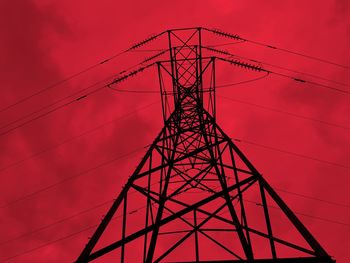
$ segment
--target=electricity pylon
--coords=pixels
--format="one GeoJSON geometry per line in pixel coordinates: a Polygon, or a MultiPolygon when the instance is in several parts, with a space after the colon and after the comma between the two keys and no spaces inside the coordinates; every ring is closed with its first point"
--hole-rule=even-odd
{"type": "Polygon", "coordinates": [[[76,262],[88,262],[99,258],[104,262],[103,258],[113,252],[115,256],[113,262],[256,262],[295,263],[299,262],[318,263],[334,262],[303,224],[241,151],[216,123],[215,88],[215,70],[217,61],[224,61],[253,70],[265,71],[260,67],[223,57],[203,56],[202,36],[203,28],[169,30],[162,33],[167,35],[168,41],[167,53],[170,58],[150,64],[119,78],[111,85],[152,65],[157,65],[161,96],[164,126],[129,179],[78,258],[76,262]],[[111,234],[109,228],[111,224],[115,224],[111,234]],[[104,236],[109,236],[105,241],[101,241],[104,236]]]}

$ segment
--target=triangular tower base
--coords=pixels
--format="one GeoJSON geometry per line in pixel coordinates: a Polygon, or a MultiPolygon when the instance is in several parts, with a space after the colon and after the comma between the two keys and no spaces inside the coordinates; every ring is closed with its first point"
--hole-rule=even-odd
{"type": "Polygon", "coordinates": [[[203,58],[200,50],[201,44],[193,45],[189,43],[197,33],[200,42],[200,29],[195,29],[193,33],[178,46],[174,47],[172,40],[173,31],[168,31],[171,60],[158,63],[163,103],[164,127],[154,141],[84,249],[76,262],[87,262],[100,258],[113,251],[117,251],[121,262],[250,262],[297,263],[301,262],[318,263],[327,263],[334,262],[316,240],[240,150],[215,122],[215,57],[203,58]],[[172,92],[167,93],[162,72],[171,76],[171,83],[172,92]],[[169,94],[173,96],[173,112],[167,117],[169,94]],[[118,225],[112,236],[108,234],[108,227],[113,222],[118,225]],[[103,235],[107,235],[106,244],[98,248],[103,235]],[[209,83],[205,83],[205,74],[209,75],[209,83]],[[289,231],[287,235],[283,232],[287,227],[289,231]]]}

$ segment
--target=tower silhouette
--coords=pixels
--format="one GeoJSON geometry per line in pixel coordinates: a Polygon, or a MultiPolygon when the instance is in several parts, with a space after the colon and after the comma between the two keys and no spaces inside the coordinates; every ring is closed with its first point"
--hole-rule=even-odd
{"type": "MultiPolygon", "coordinates": [[[[170,58],[151,63],[116,79],[112,85],[153,65],[157,66],[161,97],[164,126],[123,188],[81,253],[76,262],[88,262],[96,259],[100,259],[113,252],[115,257],[114,262],[257,262],[295,263],[299,262],[318,263],[334,262],[313,236],[230,138],[216,123],[215,87],[216,79],[215,69],[218,61],[223,61],[255,71],[265,71],[258,66],[232,59],[224,52],[202,45],[203,30],[230,38],[237,38],[237,36],[216,30],[201,28],[187,28],[166,31],[134,46],[136,48],[160,36],[166,36],[168,43],[166,51],[170,58]],[[220,54],[220,56],[202,56],[205,48],[220,54]],[[108,231],[114,232],[107,240],[101,241],[108,231]],[[275,208],[279,208],[281,213],[272,217],[275,208]],[[113,230],[108,229],[114,223],[113,230]]],[[[146,60],[157,59],[158,55],[146,60]]],[[[164,50],[159,56],[164,55],[164,50]]]]}

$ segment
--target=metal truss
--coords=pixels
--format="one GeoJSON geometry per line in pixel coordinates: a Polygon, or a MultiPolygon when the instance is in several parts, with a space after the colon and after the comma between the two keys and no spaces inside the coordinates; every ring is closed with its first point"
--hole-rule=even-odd
{"type": "Polygon", "coordinates": [[[193,29],[167,30],[169,59],[157,62],[164,126],[133,173],[81,253],[76,262],[88,262],[98,259],[106,262],[254,262],[297,263],[301,262],[318,263],[334,262],[313,236],[241,151],[216,123],[215,92],[215,78],[216,58],[202,55],[202,31],[199,27],[193,29]],[[287,224],[289,233],[281,233],[280,229],[287,224]],[[116,224],[111,234],[109,228],[111,224],[116,224]],[[280,211],[278,216],[275,215],[276,206],[280,211]],[[113,252],[113,257],[102,259],[113,252]],[[107,237],[102,243],[103,235],[107,237]]]}

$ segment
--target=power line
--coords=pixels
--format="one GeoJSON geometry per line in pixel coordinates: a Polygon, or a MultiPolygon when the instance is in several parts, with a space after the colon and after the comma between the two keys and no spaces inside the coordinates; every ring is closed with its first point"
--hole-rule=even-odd
{"type": "MultiPolygon", "coordinates": [[[[281,110],[279,109],[273,108],[266,106],[257,104],[242,100],[236,99],[221,95],[216,95],[219,97],[236,102],[242,104],[244,104],[271,111],[276,112],[294,117],[298,118],[312,121],[320,123],[326,125],[344,129],[349,130],[350,130],[350,127],[318,119],[298,114],[281,110]]],[[[264,78],[268,76],[269,75],[268,73],[264,75],[256,78],[238,82],[233,83],[216,85],[216,88],[223,88],[247,83],[256,81],[264,78]]],[[[159,93],[159,91],[153,90],[132,90],[126,89],[128,90],[122,90],[118,89],[117,92],[128,93],[159,93]]]]}
{"type": "Polygon", "coordinates": [[[6,135],[7,134],[21,127],[22,127],[31,122],[41,118],[62,108],[69,106],[69,105],[79,101],[86,98],[86,97],[103,89],[106,88],[106,85],[97,88],[81,96],[78,97],[76,96],[82,92],[85,91],[105,81],[107,79],[104,79],[76,92],[60,99],[54,102],[28,114],[17,119],[1,127],[0,128],[1,129],[3,129],[11,125],[26,119],[27,118],[36,114],[41,113],[33,118],[27,120],[17,125],[2,132],[0,132],[0,136],[6,135]],[[72,97],[76,97],[76,98],[73,99],[63,104],[57,106],[52,109],[42,113],[41,112],[51,108],[51,107],[60,103],[72,97]]]}
{"type": "Polygon", "coordinates": [[[116,89],[112,88],[112,90],[113,90],[120,93],[130,93],[147,94],[159,94],[160,92],[161,91],[153,90],[138,90],[122,89],[116,89]]]}
{"type": "MultiPolygon", "coordinates": [[[[269,49],[282,51],[283,52],[299,56],[313,60],[324,63],[339,67],[346,69],[350,69],[350,66],[345,65],[338,63],[322,58],[298,52],[293,51],[288,49],[282,48],[275,46],[270,45],[257,41],[251,40],[244,38],[240,37],[240,36],[224,32],[220,30],[214,29],[203,28],[203,29],[218,35],[225,37],[230,38],[244,42],[248,42],[257,45],[265,47],[269,49]]],[[[232,44],[236,44],[238,42],[232,42],[232,44]]],[[[231,43],[226,43],[227,46],[231,43]]]]}
{"type": "MultiPolygon", "coordinates": [[[[39,189],[33,192],[27,194],[0,207],[0,208],[4,208],[17,203],[18,202],[25,200],[33,196],[50,189],[72,179],[80,176],[91,171],[106,165],[112,162],[120,159],[130,155],[139,150],[146,148],[144,147],[136,149],[128,153],[123,154],[119,157],[114,158],[109,161],[100,164],[92,168],[82,172],[74,176],[69,177],[55,183],[39,189]]],[[[0,171],[1,171],[18,164],[24,161],[32,158],[50,150],[57,147],[69,142],[82,136],[84,136],[90,133],[100,129],[109,124],[117,120],[125,117],[135,113],[159,102],[157,101],[143,107],[141,107],[132,112],[98,126],[86,131],[63,142],[59,144],[44,150],[31,156],[30,157],[5,167],[1,168],[0,171]]]]}
{"type": "Polygon", "coordinates": [[[97,224],[91,225],[78,231],[74,232],[73,232],[70,234],[57,239],[51,241],[43,244],[39,246],[33,248],[22,252],[6,258],[2,259],[0,262],[6,262],[13,259],[24,255],[29,254],[33,252],[43,248],[54,244],[59,242],[73,237],[79,234],[95,228],[99,225],[99,223],[97,224]]]}
{"type": "Polygon", "coordinates": [[[219,47],[233,45],[244,43],[246,41],[241,40],[239,41],[226,43],[222,43],[213,45],[208,45],[208,47],[219,47]]]}
{"type": "MultiPolygon", "coordinates": [[[[350,224],[334,220],[333,220],[326,218],[316,216],[305,213],[299,212],[295,212],[293,213],[298,214],[307,217],[315,219],[326,222],[336,224],[345,226],[350,227],[350,224]]],[[[258,206],[262,206],[262,204],[258,202],[245,199],[244,200],[250,203],[253,203],[257,205],[258,206]]],[[[268,207],[273,208],[282,212],[282,210],[278,207],[270,205],[267,205],[268,207]]]]}
{"type": "MultiPolygon", "coordinates": [[[[221,57],[217,57],[217,59],[227,62],[235,66],[237,66],[256,71],[265,72],[267,72],[271,74],[285,78],[287,78],[296,82],[304,84],[311,84],[311,85],[327,89],[344,94],[349,95],[350,95],[350,91],[349,91],[335,87],[317,82],[309,80],[294,77],[294,76],[289,75],[278,72],[265,69],[258,65],[252,65],[241,61],[228,59],[221,57]]],[[[226,52],[226,53],[232,55],[230,56],[234,56],[233,54],[226,52]]]]}
{"type": "Polygon", "coordinates": [[[290,191],[278,188],[275,189],[278,191],[283,192],[288,194],[293,195],[304,198],[308,199],[325,203],[332,205],[333,205],[341,207],[350,208],[350,205],[345,204],[336,202],[323,199],[318,198],[311,196],[298,193],[297,193],[290,191]]]}
{"type": "MultiPolygon", "coordinates": [[[[346,94],[350,94],[350,91],[349,91],[328,85],[323,84],[318,82],[298,78],[285,74],[265,69],[258,66],[247,64],[244,62],[234,61],[227,59],[218,57],[218,59],[228,62],[232,64],[238,64],[238,66],[242,66],[246,68],[253,68],[253,70],[262,71],[266,73],[266,75],[257,78],[230,84],[218,85],[217,88],[219,88],[247,83],[255,81],[266,77],[270,74],[274,74],[278,76],[287,78],[300,83],[307,83],[316,86],[328,89],[346,94]]],[[[313,74],[307,73],[300,71],[281,66],[276,65],[269,63],[256,60],[250,59],[246,57],[235,55],[226,51],[214,49],[215,45],[206,47],[207,46],[202,47],[211,51],[216,52],[227,55],[231,57],[235,57],[251,61],[252,62],[261,64],[266,65],[298,74],[309,76],[330,82],[348,87],[350,87],[349,84],[336,81],[329,79],[313,74]]],[[[118,90],[118,92],[141,93],[159,93],[155,90],[145,90],[141,91],[137,90],[118,90]]]]}
{"type": "MultiPolygon", "coordinates": [[[[124,74],[105,85],[96,88],[82,95],[76,96],[84,91],[86,91],[95,86],[102,83],[111,78],[111,77],[106,78],[93,84],[74,93],[67,96],[38,110],[30,113],[24,116],[23,116],[16,120],[11,122],[10,124],[13,124],[27,118],[28,117],[34,115],[43,111],[57,104],[70,98],[75,97],[71,100],[52,109],[38,115],[15,126],[0,133],[0,137],[7,134],[32,122],[43,117],[60,109],[66,107],[87,97],[106,88],[125,80],[130,77],[134,76],[138,73],[154,65],[154,62],[141,67],[135,70],[126,73],[125,74],[126,70],[122,71],[124,74]]],[[[129,68],[133,68],[144,63],[145,62],[141,62],[129,68]]],[[[6,125],[0,128],[1,129],[6,127],[10,125],[9,124],[6,125]]]]}
{"type": "Polygon", "coordinates": [[[311,160],[326,164],[330,165],[335,166],[346,169],[350,169],[350,166],[334,162],[332,162],[314,157],[286,150],[269,146],[251,141],[243,139],[237,139],[233,138],[234,141],[240,142],[256,146],[267,149],[295,156],[302,158],[311,160]]]}
{"type": "MultiPolygon", "coordinates": [[[[108,57],[108,58],[103,60],[88,67],[75,73],[68,76],[53,84],[41,89],[36,92],[21,99],[1,109],[0,108],[0,113],[7,110],[36,96],[50,89],[54,88],[67,82],[72,79],[77,77],[95,68],[107,63],[123,54],[131,51],[136,52],[136,51],[143,52],[149,52],[160,51],[160,49],[146,50],[136,50],[140,47],[157,38],[166,32],[164,31],[147,39],[135,45],[128,49],[108,57]]],[[[321,58],[304,54],[286,49],[277,47],[265,44],[260,42],[242,38],[236,35],[233,35],[219,31],[221,30],[202,28],[213,33],[220,35],[224,35],[225,37],[234,36],[233,38],[237,39],[239,41],[234,42],[211,45],[211,47],[216,47],[237,44],[245,42],[248,42],[262,46],[272,49],[278,50],[292,54],[315,60],[321,62],[326,63],[348,69],[350,69],[350,67],[321,58]]]]}
{"type": "Polygon", "coordinates": [[[345,226],[350,227],[350,224],[338,221],[325,218],[312,215],[300,212],[294,212],[297,214],[307,217],[319,220],[326,222],[327,222],[331,223],[345,226]]]}
{"type": "Polygon", "coordinates": [[[79,216],[84,214],[102,207],[106,205],[111,203],[113,200],[110,200],[103,202],[91,207],[74,214],[64,218],[62,218],[59,220],[46,225],[35,229],[25,233],[19,235],[13,238],[8,239],[0,242],[0,246],[22,239],[25,237],[29,236],[47,229],[62,223],[79,216]]]}
{"type": "MultiPolygon", "coordinates": [[[[53,184],[47,186],[27,194],[0,207],[0,208],[4,208],[12,205],[19,202],[27,199],[40,193],[48,190],[64,183],[73,179],[81,176],[99,168],[109,164],[117,160],[121,159],[138,151],[145,147],[142,147],[117,157],[104,162],[98,165],[81,172],[75,175],[66,178],[53,184]]],[[[233,138],[234,141],[240,142],[256,146],[275,151],[280,152],[315,161],[347,169],[350,169],[350,167],[339,163],[331,162],[310,156],[281,149],[265,145],[250,141],[246,140],[239,139],[233,138]]]]}
{"type": "MultiPolygon", "coordinates": [[[[113,80],[116,76],[126,72],[138,66],[142,65],[145,62],[143,61],[140,63],[138,63],[124,70],[117,74],[113,74],[103,79],[98,81],[93,84],[79,90],[56,101],[41,108],[28,114],[21,117],[0,127],[0,129],[3,129],[13,124],[29,117],[49,108],[66,100],[73,97],[78,96],[80,96],[74,100],[81,100],[81,99],[86,97],[86,95],[80,95],[84,92],[102,83],[108,82],[113,80]]],[[[104,86],[100,88],[102,89],[108,85],[104,85],[104,86]]]]}
{"type": "Polygon", "coordinates": [[[0,136],[6,135],[7,134],[30,123],[36,120],[46,116],[62,108],[64,108],[76,102],[86,98],[88,96],[99,91],[100,91],[106,87],[107,86],[102,86],[104,87],[100,87],[78,98],[76,98],[63,104],[56,107],[46,112],[42,113],[37,116],[26,121],[7,130],[3,132],[0,133],[0,136]]]}
{"type": "Polygon", "coordinates": [[[52,150],[81,137],[87,135],[100,129],[116,121],[127,117],[147,108],[148,108],[158,103],[160,101],[157,101],[138,108],[121,116],[119,116],[98,126],[91,128],[93,129],[86,130],[81,133],[69,138],[58,144],[56,144],[47,148],[43,150],[32,154],[27,157],[24,158],[15,162],[9,164],[0,168],[0,172],[1,172],[10,168],[18,165],[26,161],[36,157],[42,154],[52,150]]]}
{"type": "MultiPolygon", "coordinates": [[[[2,262],[5,262],[18,257],[31,253],[35,251],[51,245],[70,238],[79,234],[85,232],[98,226],[100,223],[92,225],[91,225],[80,230],[67,235],[49,242],[45,243],[41,245],[20,253],[4,259],[3,258],[2,262]]],[[[350,224],[321,217],[299,212],[293,212],[296,214],[307,217],[319,220],[324,222],[341,225],[343,226],[350,227],[350,224]]],[[[261,204],[255,201],[248,200],[244,199],[244,201],[246,201],[250,203],[252,203],[258,206],[261,206],[261,204]]],[[[273,206],[269,205],[267,206],[275,209],[281,211],[280,208],[273,206]]],[[[120,215],[115,217],[112,219],[117,219],[123,216],[124,215],[120,215]]],[[[137,209],[135,211],[145,208],[147,206],[144,206],[137,209]]],[[[130,214],[136,212],[132,211],[127,214],[130,214]]]]}
{"type": "MultiPolygon", "coordinates": [[[[0,242],[0,246],[4,245],[23,238],[30,235],[37,233],[52,227],[70,220],[71,219],[92,211],[104,206],[110,203],[116,199],[112,199],[100,203],[94,206],[88,208],[72,215],[66,217],[59,220],[46,225],[22,234],[16,237],[0,242]]],[[[129,195],[135,194],[139,192],[137,190],[131,189],[129,195]]],[[[142,206],[131,212],[133,213],[141,209],[145,208],[147,206],[142,206]]],[[[160,183],[159,182],[159,181],[152,184],[150,185],[153,186],[160,183]]]]}
{"type": "MultiPolygon", "coordinates": [[[[35,251],[54,244],[59,242],[73,237],[79,234],[87,231],[97,227],[100,223],[97,224],[91,225],[90,225],[78,231],[72,232],[72,233],[62,237],[43,244],[39,246],[33,248],[14,255],[7,258],[1,260],[1,262],[6,262],[15,258],[31,253],[35,251]]],[[[113,218],[113,219],[117,219],[124,215],[120,215],[113,218]]]]}
{"type": "MultiPolygon", "coordinates": [[[[57,225],[65,222],[73,218],[77,217],[81,215],[97,209],[106,205],[112,202],[115,199],[110,199],[112,200],[105,201],[94,206],[88,208],[79,212],[54,222],[22,234],[16,237],[0,242],[0,246],[16,241],[25,237],[42,231],[57,225]]],[[[306,195],[278,188],[276,188],[277,191],[282,192],[299,197],[333,205],[348,208],[350,208],[350,205],[343,204],[336,202],[322,199],[311,196],[306,195]]],[[[138,192],[136,191],[132,191],[133,189],[132,188],[131,193],[129,194],[134,194],[138,192]]],[[[158,182],[151,184],[154,185],[160,183],[158,182]]],[[[197,194],[199,193],[197,192],[193,192],[197,194]]]]}
{"type": "MultiPolygon", "coordinates": [[[[215,88],[223,88],[231,86],[239,85],[252,82],[257,81],[264,78],[268,77],[269,73],[267,71],[266,74],[263,75],[255,78],[242,81],[233,83],[224,84],[216,85],[215,88]]],[[[140,90],[122,89],[112,89],[114,90],[121,93],[137,93],[142,94],[147,93],[147,94],[151,93],[155,93],[159,94],[161,92],[158,90],[140,90]]],[[[173,92],[172,92],[171,94],[177,94],[173,92]]]]}
{"type": "MultiPolygon", "coordinates": [[[[45,191],[74,178],[80,176],[84,173],[84,174],[96,169],[107,164],[111,162],[112,161],[109,161],[87,170],[82,173],[80,173],[75,176],[70,177],[61,181],[57,183],[41,189],[40,190],[27,195],[12,202],[6,205],[1,207],[2,208],[9,206],[18,202],[26,199],[41,192],[45,191]]],[[[49,227],[60,223],[85,212],[84,211],[90,211],[101,206],[107,202],[103,203],[91,208],[89,208],[75,215],[70,216],[61,220],[40,228],[32,231],[10,240],[2,242],[0,244],[7,243],[20,238],[34,232],[38,232],[49,227]]],[[[277,190],[283,192],[290,194],[301,197],[334,205],[350,208],[350,206],[348,205],[337,203],[338,202],[329,201],[313,197],[294,192],[281,189],[277,190]]],[[[113,161],[120,159],[127,156],[131,154],[129,153],[128,153],[123,155],[116,159],[113,159],[113,161]]],[[[261,146],[260,143],[259,146],[261,146]]],[[[277,148],[272,148],[275,149],[277,148]]],[[[305,157],[307,156],[302,156],[305,157]]]]}
{"type": "MultiPolygon", "coordinates": [[[[215,88],[223,88],[231,86],[239,85],[247,83],[252,82],[268,77],[269,73],[267,71],[267,73],[261,76],[255,78],[242,81],[233,83],[224,84],[216,85],[215,88]]],[[[155,93],[159,94],[161,92],[158,90],[141,90],[123,89],[112,89],[120,93],[135,93],[144,94],[155,93]]],[[[171,94],[177,94],[173,92],[172,92],[171,94]]]]}
{"type": "Polygon", "coordinates": [[[163,49],[143,49],[139,50],[133,50],[129,52],[141,52],[139,53],[146,52],[157,52],[165,50],[163,49]]]}
{"type": "MultiPolygon", "coordinates": [[[[37,92],[22,98],[15,102],[1,109],[0,108],[0,113],[5,111],[32,98],[48,90],[52,89],[69,81],[93,69],[109,62],[125,53],[133,51],[134,53],[139,47],[143,46],[156,39],[165,33],[165,30],[160,33],[155,35],[153,35],[140,42],[135,44],[129,48],[125,50],[118,53],[114,54],[103,60],[75,73],[70,75],[67,77],[62,79],[55,83],[37,91],[37,92]]],[[[144,52],[156,51],[158,50],[140,50],[144,52]]]]}
{"type": "Polygon", "coordinates": [[[216,85],[215,89],[216,88],[224,88],[226,87],[239,85],[248,83],[257,81],[265,78],[269,76],[269,72],[265,72],[265,74],[261,76],[251,79],[246,80],[233,83],[224,84],[216,85]]]}
{"type": "Polygon", "coordinates": [[[345,130],[350,130],[350,127],[344,126],[345,125],[336,124],[331,122],[325,121],[319,119],[313,118],[298,114],[281,110],[274,108],[269,107],[262,105],[249,102],[220,95],[216,95],[219,97],[235,102],[242,104],[244,104],[255,107],[270,111],[271,111],[287,115],[298,118],[312,121],[320,123],[326,125],[338,128],[347,129],[345,130]]]}
{"type": "Polygon", "coordinates": [[[294,77],[289,75],[276,72],[268,71],[271,73],[281,77],[288,78],[294,81],[301,83],[306,83],[323,88],[348,95],[350,95],[350,91],[349,91],[335,87],[328,85],[323,84],[318,82],[302,79],[294,77]]]}
{"type": "MultiPolygon", "coordinates": [[[[50,224],[36,229],[16,237],[0,243],[0,245],[2,245],[22,238],[29,235],[39,232],[48,228],[66,221],[80,215],[96,209],[103,206],[104,205],[111,202],[111,200],[104,202],[97,205],[89,208],[78,213],[72,215],[50,224]]],[[[309,196],[304,195],[297,193],[281,189],[277,190],[280,191],[290,194],[309,199],[312,199],[317,201],[344,207],[350,208],[350,206],[329,201],[309,196]]],[[[306,216],[311,217],[328,222],[333,223],[342,224],[348,226],[350,226],[348,224],[344,224],[344,223],[332,220],[319,217],[312,216],[305,214],[301,213],[297,213],[306,216]]]]}
{"type": "Polygon", "coordinates": [[[54,102],[39,109],[22,116],[0,127],[0,130],[8,127],[29,117],[41,112],[42,111],[48,109],[53,106],[60,103],[65,100],[72,97],[77,96],[83,92],[106,81],[112,77],[112,76],[99,81],[94,83],[95,84],[90,85],[87,87],[79,90],[73,93],[54,102]]]}
{"type": "Polygon", "coordinates": [[[213,46],[203,46],[203,48],[207,49],[207,50],[225,55],[227,55],[231,58],[236,58],[245,60],[262,65],[266,65],[274,68],[281,69],[285,71],[287,71],[295,73],[302,75],[308,76],[322,80],[329,82],[347,87],[350,87],[350,84],[337,81],[330,79],[314,74],[308,73],[301,71],[289,68],[284,66],[280,66],[275,64],[270,63],[259,60],[253,59],[243,56],[234,54],[229,52],[225,50],[220,50],[212,47],[215,47],[213,46]]]}
{"type": "MultiPolygon", "coordinates": [[[[273,74],[291,79],[298,82],[311,84],[343,93],[350,94],[350,92],[330,86],[319,83],[312,81],[308,81],[301,79],[296,78],[288,75],[263,69],[259,67],[253,66],[240,62],[230,60],[222,58],[218,59],[231,63],[238,64],[245,67],[251,66],[256,70],[265,72],[268,74],[272,73],[273,74]]],[[[89,93],[64,104],[55,108],[32,119],[30,119],[20,124],[1,133],[0,132],[0,136],[4,135],[33,121],[59,109],[67,106],[77,101],[86,97],[87,96],[100,90],[105,87],[101,87],[96,89],[89,93]]],[[[22,117],[0,128],[4,128],[10,125],[37,113],[50,107],[74,95],[72,94],[52,104],[46,106],[36,111],[22,117]]],[[[119,78],[118,81],[121,81],[125,79],[129,76],[134,75],[137,70],[136,70],[128,75],[125,75],[119,78]]],[[[125,90],[124,92],[150,93],[154,93],[154,91],[137,91],[125,90]]],[[[257,80],[261,78],[259,77],[256,79],[251,80],[240,82],[245,83],[257,80]]],[[[210,48],[210,50],[218,52],[222,53],[222,51],[210,48]]],[[[85,89],[85,90],[90,88],[95,85],[103,81],[100,81],[85,89]]],[[[161,53],[152,57],[157,57],[160,55],[164,54],[164,49],[161,53]]],[[[233,54],[226,52],[223,53],[234,56],[233,54]]],[[[141,68],[142,70],[148,66],[141,68]]],[[[234,85],[240,84],[239,82],[234,85]]],[[[143,64],[144,62],[138,63],[143,64]]],[[[150,60],[149,58],[145,60],[150,60]]],[[[109,87],[111,85],[106,85],[109,87]]],[[[79,93],[83,91],[78,91],[79,93]]],[[[74,93],[75,96],[77,93],[74,93]]],[[[266,76],[262,76],[262,78],[266,76]]]]}
{"type": "Polygon", "coordinates": [[[288,49],[281,48],[274,46],[272,46],[255,41],[247,40],[247,42],[248,42],[266,47],[271,49],[275,49],[281,51],[291,54],[314,60],[320,62],[343,68],[346,69],[350,69],[350,66],[345,65],[338,63],[325,59],[318,57],[305,54],[298,52],[293,51],[288,49]]]}
{"type": "MultiPolygon", "coordinates": [[[[100,223],[92,225],[90,225],[80,230],[67,235],[62,237],[43,244],[39,246],[33,248],[22,252],[17,254],[1,260],[1,262],[6,262],[10,260],[21,256],[27,254],[31,253],[35,251],[54,244],[64,240],[68,239],[81,233],[85,232],[89,230],[97,227],[100,223]]],[[[126,213],[129,214],[133,214],[138,211],[145,208],[147,206],[143,206],[126,213]]],[[[122,217],[123,217],[124,214],[121,214],[121,215],[113,217],[112,220],[118,219],[122,217]]]]}
{"type": "Polygon", "coordinates": [[[30,99],[48,90],[52,89],[69,81],[91,70],[116,58],[125,53],[127,52],[125,51],[118,53],[102,61],[92,65],[84,69],[65,78],[57,82],[38,91],[15,102],[1,109],[0,108],[0,113],[5,111],[13,107],[30,99]]]}
{"type": "MultiPolygon", "coordinates": [[[[52,227],[70,220],[83,214],[90,212],[106,205],[112,202],[115,199],[110,199],[112,200],[105,201],[93,206],[79,212],[66,217],[59,220],[46,225],[35,229],[4,241],[0,242],[0,246],[16,241],[22,239],[27,236],[37,233],[52,227]]],[[[281,189],[277,188],[276,188],[279,192],[283,192],[292,195],[325,203],[337,206],[348,208],[350,208],[350,206],[348,205],[343,204],[310,196],[281,189]]],[[[138,192],[136,191],[132,191],[133,189],[132,188],[131,193],[129,194],[134,194],[138,192]]],[[[160,183],[158,182],[153,184],[151,185],[154,185],[160,183]]],[[[197,192],[192,192],[197,194],[199,193],[197,192]]]]}
{"type": "Polygon", "coordinates": [[[74,175],[70,176],[67,177],[61,180],[42,188],[24,195],[21,197],[7,203],[7,204],[0,206],[0,209],[8,207],[13,205],[24,200],[26,200],[40,193],[44,192],[57,186],[72,180],[79,177],[89,174],[89,173],[98,169],[102,167],[110,164],[116,161],[120,160],[137,152],[145,148],[146,147],[139,147],[129,152],[118,156],[103,162],[95,166],[89,168],[74,175]]]}
{"type": "MultiPolygon", "coordinates": [[[[328,164],[333,165],[344,168],[350,168],[349,166],[346,166],[342,164],[331,162],[324,160],[323,160],[309,156],[288,151],[276,148],[270,146],[264,145],[258,143],[245,140],[233,139],[237,141],[261,147],[285,153],[312,160],[322,162],[328,164]]],[[[65,182],[65,181],[73,179],[75,177],[80,176],[80,174],[78,174],[78,175],[70,177],[56,183],[40,189],[34,192],[28,194],[5,205],[0,207],[1,208],[3,208],[18,202],[26,199],[32,196],[47,190],[65,182]]],[[[102,125],[85,132],[75,137],[76,138],[87,134],[93,131],[101,128],[107,124],[102,124],[102,125]]],[[[98,167],[106,165],[107,164],[100,164],[98,167]]],[[[153,104],[152,102],[152,104],[145,106],[147,107],[153,104]]],[[[89,172],[89,170],[84,172],[83,173],[89,172]]],[[[72,140],[73,139],[69,139],[68,141],[72,140]]],[[[3,167],[2,169],[6,168],[7,167],[3,167]]],[[[97,167],[93,168],[91,169],[97,169],[95,168],[97,167]]],[[[46,151],[48,150],[44,150],[44,152],[46,151]]],[[[67,141],[63,142],[66,143],[67,141]]]]}
{"type": "MultiPolygon", "coordinates": [[[[6,204],[0,207],[0,208],[4,208],[12,205],[24,200],[28,199],[28,198],[57,186],[82,175],[90,172],[103,166],[110,164],[110,163],[121,159],[127,157],[145,147],[143,147],[134,150],[128,153],[122,155],[100,164],[87,170],[70,177],[64,179],[58,182],[37,190],[21,197],[6,204]]],[[[236,139],[234,139],[235,141],[248,143],[270,149],[275,150],[281,151],[281,152],[295,155],[305,158],[318,161],[325,162],[329,164],[340,166],[344,168],[344,166],[339,164],[334,163],[330,163],[326,161],[318,159],[308,156],[286,151],[280,149],[274,148],[264,145],[236,139]]],[[[320,199],[304,195],[289,191],[285,190],[279,189],[281,191],[292,194],[302,197],[312,199],[319,201],[328,202],[326,203],[334,204],[339,206],[350,207],[350,206],[342,204],[335,202],[327,201],[320,199]]]]}
{"type": "Polygon", "coordinates": [[[250,59],[242,56],[234,55],[236,57],[240,57],[247,60],[257,63],[280,69],[291,72],[303,75],[308,76],[322,80],[336,84],[348,87],[350,87],[350,84],[337,81],[314,74],[308,73],[301,71],[293,69],[266,62],[265,62],[258,60],[250,59]]]}

